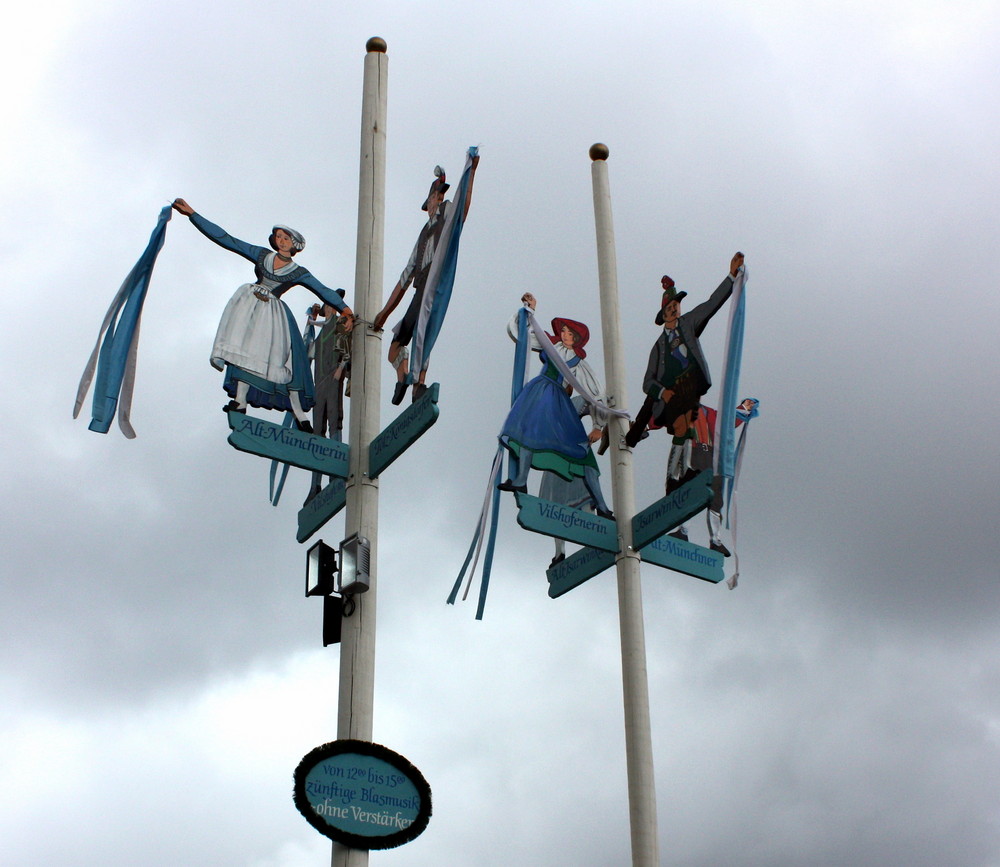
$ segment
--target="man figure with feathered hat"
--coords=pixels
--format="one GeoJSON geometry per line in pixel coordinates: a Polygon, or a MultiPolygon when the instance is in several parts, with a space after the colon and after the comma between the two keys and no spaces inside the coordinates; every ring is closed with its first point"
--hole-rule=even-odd
{"type": "Polygon", "coordinates": [[[669,430],[673,436],[667,469],[666,488],[667,494],[688,479],[691,468],[691,451],[694,428],[701,397],[710,389],[711,379],[699,338],[709,321],[731,295],[735,277],[744,260],[743,254],[738,252],[732,257],[729,273],[708,300],[682,315],[679,304],[688,293],[677,290],[673,280],[665,274],[661,280],[663,292],[660,308],[654,321],[664,328],[651,350],[643,384],[646,400],[626,438],[626,443],[632,447],[639,441],[650,421],[669,430]]]}
{"type": "MultiPolygon", "coordinates": [[[[421,210],[428,212],[428,220],[419,235],[408,262],[382,310],[375,317],[373,325],[376,330],[381,330],[385,322],[400,302],[411,281],[415,291],[404,317],[393,329],[393,336],[387,358],[397,371],[397,380],[392,399],[394,405],[400,404],[412,379],[410,375],[408,346],[413,337],[420,315],[425,285],[434,260],[452,201],[443,199],[449,187],[444,170],[437,165],[434,171],[435,177],[421,210]]],[[[479,158],[476,154],[471,160],[471,170],[462,220],[467,216],[472,197],[472,187],[479,158]]],[[[426,370],[425,366],[417,372],[418,379],[414,386],[412,398],[415,403],[427,389],[425,384],[426,370]]]]}

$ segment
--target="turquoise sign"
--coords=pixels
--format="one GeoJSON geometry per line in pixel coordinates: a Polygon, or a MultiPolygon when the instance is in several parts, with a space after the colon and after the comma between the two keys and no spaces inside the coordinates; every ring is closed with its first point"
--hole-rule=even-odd
{"type": "Polygon", "coordinates": [[[619,549],[616,523],[612,520],[600,517],[588,512],[525,494],[517,493],[516,497],[519,508],[517,521],[525,529],[616,554],[619,549]]]}
{"type": "Polygon", "coordinates": [[[576,587],[613,565],[616,559],[616,553],[590,548],[583,548],[553,567],[549,568],[546,573],[550,585],[548,595],[552,598],[556,598],[576,587]]]}
{"type": "Polygon", "coordinates": [[[307,539],[343,508],[346,503],[346,485],[343,479],[335,478],[301,508],[298,513],[297,542],[303,542],[307,539]]]}
{"type": "Polygon", "coordinates": [[[703,509],[711,499],[712,495],[711,487],[713,476],[712,470],[704,470],[696,477],[668,495],[652,504],[633,518],[633,548],[639,549],[683,523],[703,509]]]}
{"type": "Polygon", "coordinates": [[[714,583],[719,583],[724,577],[724,556],[720,553],[668,535],[664,535],[643,548],[640,553],[643,561],[647,562],[714,583]]]}
{"type": "Polygon", "coordinates": [[[305,756],[294,772],[294,798],[296,806],[314,828],[334,840],[352,848],[363,849],[382,849],[396,847],[418,836],[427,825],[431,814],[431,791],[421,773],[401,755],[379,744],[356,740],[338,740],[315,749],[305,756]]]}
{"type": "Polygon", "coordinates": [[[349,449],[347,444],[332,439],[305,433],[238,412],[230,411],[227,414],[232,432],[227,440],[238,450],[284,462],[304,469],[346,478],[348,474],[348,459],[349,449]]]}
{"type": "Polygon", "coordinates": [[[437,403],[440,388],[439,383],[433,383],[422,397],[403,412],[376,437],[372,440],[369,451],[369,477],[375,478],[394,461],[428,429],[435,423],[439,414],[437,403]]]}

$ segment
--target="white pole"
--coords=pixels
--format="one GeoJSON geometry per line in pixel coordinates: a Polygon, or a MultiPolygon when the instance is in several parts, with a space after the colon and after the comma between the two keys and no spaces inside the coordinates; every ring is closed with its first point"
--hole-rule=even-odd
{"type": "MultiPolygon", "coordinates": [[[[364,68],[354,310],[358,318],[352,344],[349,478],[346,487],[346,536],[357,533],[371,543],[370,589],[353,597],[357,606],[351,616],[343,618],[340,651],[340,679],[337,738],[372,741],[377,578],[378,482],[368,477],[369,447],[380,426],[380,337],[368,324],[381,307],[383,272],[387,62],[385,41],[375,36],[367,41],[364,68]]],[[[332,867],[365,867],[369,864],[368,852],[333,843],[332,867]]]]}
{"type": "MultiPolygon", "coordinates": [[[[624,442],[628,422],[623,418],[613,416],[609,423],[609,441],[611,445],[613,505],[618,528],[620,552],[616,561],[621,639],[626,755],[633,867],[655,867],[658,863],[658,838],[649,700],[640,576],[640,558],[632,546],[632,520],[635,514],[634,487],[631,450],[624,442]]],[[[610,406],[624,410],[626,390],[617,280],[617,269],[607,164],[608,148],[599,142],[590,148],[597,247],[605,370],[610,406]]]]}

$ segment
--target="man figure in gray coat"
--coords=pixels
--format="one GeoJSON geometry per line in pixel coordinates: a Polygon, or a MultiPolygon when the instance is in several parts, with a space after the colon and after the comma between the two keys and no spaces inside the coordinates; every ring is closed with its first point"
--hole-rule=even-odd
{"type": "MultiPolygon", "coordinates": [[[[397,381],[391,401],[394,406],[400,404],[404,398],[406,389],[413,380],[409,368],[409,344],[418,325],[425,287],[444,227],[448,211],[453,205],[452,200],[445,200],[444,196],[451,185],[447,183],[445,173],[439,165],[434,170],[435,177],[422,208],[429,216],[419,235],[408,262],[383,308],[376,316],[373,322],[374,330],[381,331],[388,317],[398,305],[412,281],[415,291],[404,317],[393,329],[388,359],[397,372],[397,381]]],[[[466,218],[471,205],[473,186],[479,159],[477,155],[472,158],[471,171],[462,220],[466,218]]],[[[417,380],[414,384],[412,398],[415,403],[428,390],[425,381],[427,368],[416,371],[417,380]]]]}
{"type": "Polygon", "coordinates": [[[664,290],[660,310],[654,321],[664,328],[651,350],[643,385],[646,401],[625,440],[631,446],[637,442],[651,418],[659,426],[667,428],[673,436],[667,471],[666,490],[668,494],[690,477],[692,440],[701,397],[711,387],[711,379],[699,338],[709,321],[731,295],[735,278],[745,258],[738,251],[731,260],[730,272],[708,299],[682,316],[679,303],[688,294],[684,291],[677,291],[673,280],[666,275],[660,280],[664,290]]]}

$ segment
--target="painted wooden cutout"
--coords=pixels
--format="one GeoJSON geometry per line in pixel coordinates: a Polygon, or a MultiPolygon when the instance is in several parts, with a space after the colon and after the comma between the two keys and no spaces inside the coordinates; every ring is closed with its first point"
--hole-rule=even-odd
{"type": "Polygon", "coordinates": [[[520,526],[531,531],[611,552],[617,552],[620,546],[615,521],[579,509],[548,501],[522,493],[517,493],[516,497],[519,510],[517,520],[520,526]]]}
{"type": "Polygon", "coordinates": [[[229,411],[227,415],[232,432],[228,441],[239,450],[265,457],[305,469],[343,478],[347,478],[349,448],[346,443],[298,431],[235,411],[229,411]]]}
{"type": "Polygon", "coordinates": [[[303,286],[333,307],[349,316],[354,315],[341,296],[318,281],[308,270],[295,264],[293,257],[306,245],[302,235],[286,226],[274,225],[269,240],[270,248],[253,245],[235,238],[200,215],[184,199],[176,199],[173,208],[188,217],[198,230],[216,244],[254,263],[256,282],[242,285],[232,297],[224,310],[212,349],[211,364],[225,373],[224,386],[232,401],[223,408],[228,412],[245,414],[247,405],[293,412],[300,431],[311,432],[312,426],[306,413],[315,403],[314,385],[305,347],[291,312],[280,296],[293,286],[303,286]]]}
{"type": "Polygon", "coordinates": [[[425,382],[430,353],[446,313],[454,279],[461,231],[471,205],[474,180],[479,161],[478,148],[469,148],[466,164],[455,201],[445,200],[444,196],[450,186],[440,165],[435,167],[435,176],[422,207],[428,215],[427,222],[421,230],[410,257],[386,303],[373,320],[374,329],[381,330],[411,284],[415,291],[404,316],[393,329],[388,359],[396,370],[397,381],[392,398],[394,406],[401,403],[410,384],[414,384],[412,400],[417,401],[427,391],[425,382]]]}
{"type": "MultiPolygon", "coordinates": [[[[690,462],[693,470],[699,471],[714,468],[714,434],[718,414],[714,408],[701,405],[694,419],[693,426],[694,434],[690,462]]],[[[709,548],[725,557],[729,557],[731,553],[721,539],[723,499],[723,479],[717,475],[712,482],[713,493],[711,501],[705,511],[709,540],[709,548]]],[[[752,398],[745,398],[738,407],[735,427],[741,427],[752,411],[755,415],[758,401],[752,398]]],[[[670,535],[683,542],[688,542],[688,530],[686,524],[681,524],[670,535]]]]}
{"type": "MultiPolygon", "coordinates": [[[[546,335],[549,345],[541,346],[533,334],[529,335],[530,348],[541,356],[542,371],[525,385],[516,397],[499,436],[500,442],[513,456],[518,471],[498,486],[500,490],[526,494],[529,471],[534,468],[555,473],[570,482],[577,478],[582,479],[600,517],[611,518],[612,514],[605,501],[600,487],[599,472],[591,444],[601,438],[605,419],[595,416],[593,429],[588,433],[580,420],[580,413],[568,394],[571,389],[551,356],[558,355],[592,397],[599,397],[603,391],[592,370],[585,361],[589,330],[584,323],[557,317],[551,321],[553,334],[546,335]]],[[[518,338],[518,313],[508,325],[508,333],[515,342],[518,338]]],[[[522,304],[534,311],[537,301],[530,292],[522,296],[522,304]]]]}
{"type": "Polygon", "coordinates": [[[660,307],[654,322],[663,328],[651,350],[643,384],[646,399],[626,437],[626,444],[634,447],[644,435],[650,423],[667,428],[673,437],[668,459],[665,488],[668,494],[695,474],[690,459],[695,420],[701,398],[711,387],[711,378],[699,338],[708,323],[732,294],[734,282],[744,259],[742,253],[736,253],[731,260],[729,273],[707,300],[686,313],[681,314],[681,302],[688,294],[684,291],[678,291],[672,279],[665,275],[660,279],[663,292],[660,307]]]}
{"type": "MultiPolygon", "coordinates": [[[[339,315],[331,305],[322,305],[315,304],[308,311],[309,317],[303,335],[308,357],[313,360],[316,402],[312,412],[313,432],[339,441],[343,440],[344,398],[350,394],[349,384],[351,351],[353,332],[353,316],[339,315]]],[[[321,491],[323,483],[322,474],[314,472],[304,506],[321,491]]]]}

